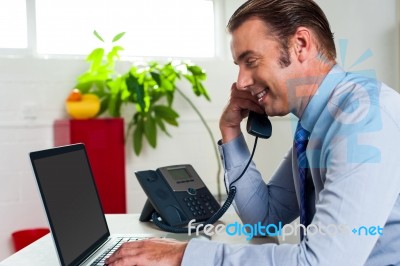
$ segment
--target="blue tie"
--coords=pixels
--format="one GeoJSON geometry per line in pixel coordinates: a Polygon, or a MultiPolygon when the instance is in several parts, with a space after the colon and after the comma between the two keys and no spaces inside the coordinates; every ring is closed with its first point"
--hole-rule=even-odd
{"type": "Polygon", "coordinates": [[[309,132],[302,127],[299,120],[296,130],[294,138],[294,144],[297,156],[297,160],[299,173],[300,195],[300,223],[306,227],[308,226],[306,204],[306,178],[308,166],[308,163],[306,155],[306,147],[308,143],[309,132]]]}

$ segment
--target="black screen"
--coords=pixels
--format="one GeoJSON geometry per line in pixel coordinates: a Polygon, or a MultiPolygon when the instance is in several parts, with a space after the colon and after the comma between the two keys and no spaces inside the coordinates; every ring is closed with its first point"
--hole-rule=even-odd
{"type": "Polygon", "coordinates": [[[181,167],[183,168],[180,168],[168,169],[169,174],[170,173],[174,180],[178,181],[183,180],[187,180],[191,178],[191,177],[185,168],[181,167]]]}
{"type": "Polygon", "coordinates": [[[82,144],[80,144],[81,148],[72,150],[64,153],[63,148],[51,150],[50,155],[43,151],[41,152],[46,154],[42,157],[40,152],[31,153],[32,162],[46,209],[54,238],[61,257],[61,260],[64,265],[69,265],[77,260],[84,253],[102,238],[107,237],[109,233],[108,229],[98,196],[87,157],[82,144]]]}

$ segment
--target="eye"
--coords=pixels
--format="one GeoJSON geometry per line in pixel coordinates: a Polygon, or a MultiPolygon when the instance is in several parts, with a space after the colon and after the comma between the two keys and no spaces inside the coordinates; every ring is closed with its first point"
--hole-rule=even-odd
{"type": "Polygon", "coordinates": [[[253,58],[248,58],[245,62],[246,66],[248,67],[252,67],[256,66],[257,59],[253,58]]]}

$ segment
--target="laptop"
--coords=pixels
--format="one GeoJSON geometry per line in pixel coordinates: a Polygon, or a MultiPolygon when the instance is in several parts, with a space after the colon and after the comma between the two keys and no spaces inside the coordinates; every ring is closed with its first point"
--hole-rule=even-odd
{"type": "Polygon", "coordinates": [[[47,216],[61,265],[104,265],[104,260],[125,241],[133,241],[149,237],[149,235],[110,235],[109,230],[101,204],[84,144],[79,143],[45,150],[30,152],[31,161],[47,216]]]}

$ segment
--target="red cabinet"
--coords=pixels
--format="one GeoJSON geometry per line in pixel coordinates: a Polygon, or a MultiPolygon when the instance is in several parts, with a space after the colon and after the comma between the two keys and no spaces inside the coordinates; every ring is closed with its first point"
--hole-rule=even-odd
{"type": "Polygon", "coordinates": [[[109,119],[99,119],[77,120],[72,119],[58,120],[54,121],[54,142],[55,146],[65,145],[75,143],[84,143],[86,148],[101,202],[105,213],[126,213],[126,196],[125,173],[124,123],[122,118],[111,118],[109,119]]]}

